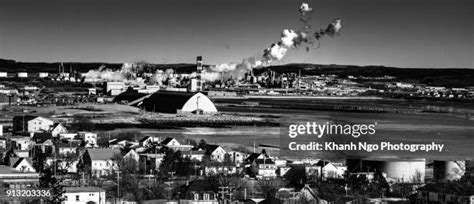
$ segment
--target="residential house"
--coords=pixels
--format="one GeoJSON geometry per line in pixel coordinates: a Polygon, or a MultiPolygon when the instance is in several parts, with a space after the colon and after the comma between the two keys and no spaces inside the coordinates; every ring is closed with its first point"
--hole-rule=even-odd
{"type": "Polygon", "coordinates": [[[131,149],[127,150],[123,156],[124,159],[126,160],[135,161],[138,165],[139,159],[139,155],[135,150],[131,149]]]}
{"type": "Polygon", "coordinates": [[[11,157],[10,160],[10,167],[14,169],[19,172],[24,173],[35,173],[36,171],[34,167],[33,168],[33,163],[32,158],[28,157],[24,158],[18,157],[11,157]]]}
{"type": "Polygon", "coordinates": [[[160,138],[158,137],[150,136],[146,136],[142,138],[139,142],[140,142],[140,146],[145,147],[150,147],[154,145],[155,144],[159,144],[160,140],[160,138]]]}
{"type": "Polygon", "coordinates": [[[184,158],[185,157],[190,158],[190,160],[201,161],[202,161],[205,155],[205,151],[203,150],[191,150],[187,151],[183,151],[181,152],[184,158]]]}
{"type": "Polygon", "coordinates": [[[194,147],[191,145],[187,145],[181,144],[174,138],[165,138],[161,143],[161,145],[168,147],[171,149],[173,149],[175,151],[188,151],[192,149],[194,147]]]}
{"type": "Polygon", "coordinates": [[[91,203],[100,204],[105,204],[106,202],[106,192],[104,189],[96,187],[65,187],[64,199],[63,204],[87,204],[91,203]]]}
{"type": "Polygon", "coordinates": [[[139,156],[139,160],[140,164],[144,164],[144,165],[148,171],[150,169],[154,170],[158,170],[165,155],[166,154],[160,153],[140,153],[139,156]]]}
{"type": "Polygon", "coordinates": [[[97,142],[97,133],[89,132],[79,132],[79,137],[83,140],[84,140],[86,147],[98,147],[97,142]]]}
{"type": "Polygon", "coordinates": [[[256,172],[256,177],[259,178],[263,179],[270,178],[275,178],[277,175],[277,170],[278,168],[273,160],[267,155],[265,150],[261,150],[263,151],[260,153],[253,153],[249,155],[250,156],[246,158],[244,162],[246,168],[251,168],[253,172],[256,172]]]}
{"type": "Polygon", "coordinates": [[[244,163],[245,158],[247,158],[248,154],[243,152],[237,151],[229,151],[228,154],[229,154],[232,161],[235,165],[239,165],[243,163],[244,163]]]}
{"type": "Polygon", "coordinates": [[[321,161],[316,164],[321,167],[321,171],[320,174],[322,174],[323,179],[328,178],[342,178],[344,175],[347,169],[348,168],[340,163],[333,163],[326,161],[321,160],[321,161]]]}
{"type": "Polygon", "coordinates": [[[207,154],[210,155],[210,159],[214,161],[223,162],[226,154],[228,153],[222,148],[222,147],[218,145],[214,145],[208,144],[207,147],[207,154]]]}
{"type": "Polygon", "coordinates": [[[31,149],[30,148],[35,144],[31,141],[31,137],[21,136],[12,136],[11,138],[10,136],[10,141],[12,141],[12,145],[15,149],[24,150],[26,151],[31,149]]]}
{"type": "Polygon", "coordinates": [[[6,140],[7,139],[1,138],[0,138],[0,149],[6,149],[6,143],[7,145],[6,140]]]}
{"type": "Polygon", "coordinates": [[[14,150],[14,154],[16,157],[27,158],[25,157],[30,157],[30,152],[26,150],[14,150]]]}
{"type": "Polygon", "coordinates": [[[59,135],[59,139],[62,140],[71,140],[75,139],[78,134],[76,133],[60,133],[59,135]]]}
{"type": "Polygon", "coordinates": [[[236,174],[237,172],[237,167],[235,166],[205,166],[204,169],[204,174],[207,175],[224,174],[228,175],[231,174],[236,174]]]}
{"type": "Polygon", "coordinates": [[[50,133],[44,132],[40,132],[38,133],[34,133],[32,139],[31,137],[31,141],[34,143],[34,147],[37,148],[41,148],[41,151],[44,153],[53,153],[54,146],[52,134],[50,133]]]}
{"type": "Polygon", "coordinates": [[[21,172],[16,169],[9,166],[1,165],[0,166],[0,183],[2,186],[4,190],[12,189],[29,188],[34,188],[38,186],[39,184],[39,177],[40,179],[39,173],[33,172],[21,172]]]}
{"type": "Polygon", "coordinates": [[[114,159],[115,155],[120,155],[120,150],[116,149],[87,149],[84,153],[80,158],[79,165],[82,166],[84,171],[88,168],[84,168],[88,166],[90,167],[91,174],[97,177],[103,176],[105,175],[109,175],[118,168],[116,161],[114,159]]]}
{"type": "Polygon", "coordinates": [[[54,123],[54,124],[51,129],[50,131],[53,137],[57,137],[60,135],[58,134],[63,134],[68,133],[68,132],[65,126],[60,123],[54,123]]]}
{"type": "Polygon", "coordinates": [[[54,121],[51,120],[43,117],[37,116],[26,115],[22,116],[17,116],[13,117],[13,131],[16,132],[40,132],[49,131],[54,124],[54,121]]]}
{"type": "Polygon", "coordinates": [[[69,142],[67,143],[57,143],[56,145],[57,153],[60,155],[73,155],[77,153],[77,149],[80,147],[80,143],[76,142],[69,142]]]}

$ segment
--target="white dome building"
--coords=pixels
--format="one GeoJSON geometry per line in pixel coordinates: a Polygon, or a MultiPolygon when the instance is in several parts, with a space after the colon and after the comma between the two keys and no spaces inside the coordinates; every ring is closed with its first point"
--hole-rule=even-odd
{"type": "Polygon", "coordinates": [[[218,111],[214,104],[207,96],[202,93],[175,92],[159,91],[154,93],[148,97],[144,99],[140,106],[144,109],[148,111],[167,113],[183,113],[206,114],[210,114],[217,113],[218,111]]]}

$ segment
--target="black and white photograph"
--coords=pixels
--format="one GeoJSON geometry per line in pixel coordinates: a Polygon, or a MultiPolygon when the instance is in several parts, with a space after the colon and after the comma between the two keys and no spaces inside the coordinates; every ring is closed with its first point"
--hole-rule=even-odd
{"type": "Polygon", "coordinates": [[[474,204],[474,0],[133,0],[0,0],[0,204],[328,204],[474,204]]]}

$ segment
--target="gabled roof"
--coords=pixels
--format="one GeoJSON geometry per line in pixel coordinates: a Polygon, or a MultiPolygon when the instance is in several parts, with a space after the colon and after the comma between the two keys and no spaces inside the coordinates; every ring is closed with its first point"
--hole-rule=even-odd
{"type": "Polygon", "coordinates": [[[120,154],[120,150],[116,149],[88,149],[87,151],[92,161],[93,160],[109,160],[113,158],[115,154],[120,154]]]}
{"type": "Polygon", "coordinates": [[[165,139],[161,142],[161,144],[166,145],[171,142],[174,138],[169,137],[165,139]]]}
{"type": "Polygon", "coordinates": [[[63,123],[54,123],[51,129],[52,130],[53,130],[59,126],[60,126],[65,129],[67,128],[63,125],[61,124],[63,123]]]}
{"type": "Polygon", "coordinates": [[[24,160],[30,164],[31,167],[33,163],[32,158],[29,157],[25,158],[15,157],[11,157],[10,160],[10,167],[15,168],[24,160]]]}
{"type": "Polygon", "coordinates": [[[214,151],[221,146],[218,145],[209,144],[205,145],[207,146],[207,151],[210,153],[214,152],[214,151]]]}

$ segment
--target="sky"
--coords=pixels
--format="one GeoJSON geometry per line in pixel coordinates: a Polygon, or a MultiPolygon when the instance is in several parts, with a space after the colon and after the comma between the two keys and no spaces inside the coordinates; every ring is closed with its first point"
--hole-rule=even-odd
{"type": "Polygon", "coordinates": [[[245,58],[263,55],[263,50],[280,39],[280,34],[283,29],[301,29],[303,25],[298,10],[300,4],[307,1],[313,9],[309,24],[314,28],[324,28],[335,18],[342,18],[343,29],[338,37],[321,39],[319,48],[316,46],[308,52],[304,49],[293,49],[280,61],[274,64],[302,63],[364,65],[379,65],[412,68],[418,67],[431,68],[474,68],[474,0],[270,0],[70,0],[0,0],[0,58],[32,62],[126,62],[145,61],[153,63],[193,63],[198,55],[202,56],[206,64],[238,62],[245,58]]]}

